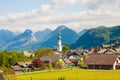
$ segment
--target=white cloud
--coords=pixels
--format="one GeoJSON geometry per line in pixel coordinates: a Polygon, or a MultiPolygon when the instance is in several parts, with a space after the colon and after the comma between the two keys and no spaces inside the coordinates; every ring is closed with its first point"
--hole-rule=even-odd
{"type": "Polygon", "coordinates": [[[68,6],[68,7],[76,4],[79,0],[51,0],[54,7],[58,9],[64,8],[64,7],[68,6]]]}
{"type": "Polygon", "coordinates": [[[41,5],[42,12],[43,11],[47,11],[51,9],[51,5],[45,4],[46,5],[41,5]]]}
{"type": "MultiPolygon", "coordinates": [[[[45,28],[50,28],[55,29],[57,26],[62,24],[65,25],[69,26],[69,27],[78,31],[79,31],[84,28],[90,28],[95,27],[101,25],[109,26],[118,25],[120,24],[119,22],[120,20],[120,1],[118,0],[50,0],[53,1],[49,4],[44,4],[38,9],[27,12],[19,13],[19,14],[17,13],[9,14],[5,16],[0,16],[0,28],[4,28],[12,30],[18,30],[23,31],[24,29],[29,28],[35,31],[38,30],[42,30],[45,28]],[[66,12],[68,11],[64,12],[66,7],[73,7],[76,5],[80,5],[88,8],[87,10],[74,12],[74,11],[70,10],[72,11],[66,12]],[[64,10],[64,11],[60,11],[63,10],[64,10]]],[[[79,8],[81,8],[80,6],[79,8]]]]}

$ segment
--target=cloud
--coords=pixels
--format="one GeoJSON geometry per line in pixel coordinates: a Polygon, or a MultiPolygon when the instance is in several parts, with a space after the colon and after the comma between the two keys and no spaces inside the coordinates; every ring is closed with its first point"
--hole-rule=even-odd
{"type": "Polygon", "coordinates": [[[22,31],[27,28],[29,28],[35,31],[38,30],[42,30],[45,28],[49,28],[54,29],[59,25],[64,24],[62,25],[66,25],[73,29],[77,31],[79,31],[85,28],[92,28],[100,25],[111,26],[115,25],[119,25],[120,17],[120,1],[118,0],[51,0],[51,3],[47,4],[42,4],[40,7],[40,8],[26,12],[20,13],[15,13],[9,14],[5,16],[0,16],[0,28],[4,28],[12,30],[18,30],[22,31]],[[76,5],[81,6],[76,8],[80,8],[85,7],[88,9],[81,11],[77,11],[71,10],[71,11],[66,9],[66,7],[71,7],[74,9],[76,5]]]}
{"type": "Polygon", "coordinates": [[[79,0],[50,0],[52,1],[52,5],[56,8],[59,9],[63,8],[67,6],[71,6],[76,4],[78,1],[79,0]]]}

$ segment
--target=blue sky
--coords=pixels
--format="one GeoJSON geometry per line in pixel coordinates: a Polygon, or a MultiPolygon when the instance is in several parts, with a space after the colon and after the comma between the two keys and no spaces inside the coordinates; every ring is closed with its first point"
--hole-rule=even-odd
{"type": "Polygon", "coordinates": [[[72,29],[73,29],[78,32],[82,30],[82,29],[91,28],[92,28],[103,25],[106,26],[112,26],[119,25],[120,17],[120,1],[118,0],[0,0],[0,29],[8,29],[12,31],[23,31],[28,28],[28,29],[32,29],[34,31],[43,30],[46,28],[54,29],[58,26],[62,24],[63,25],[65,25],[72,29]]]}
{"type": "Polygon", "coordinates": [[[1,11],[0,15],[6,15],[10,13],[15,13],[24,12],[39,8],[40,6],[40,5],[44,4],[49,3],[49,0],[0,0],[0,11],[1,11]]]}

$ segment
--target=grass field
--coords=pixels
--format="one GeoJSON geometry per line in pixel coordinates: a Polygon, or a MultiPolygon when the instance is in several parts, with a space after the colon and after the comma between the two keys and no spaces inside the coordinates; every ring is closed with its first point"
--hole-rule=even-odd
{"type": "Polygon", "coordinates": [[[85,70],[77,69],[75,70],[68,70],[60,71],[46,72],[42,72],[27,74],[18,75],[13,78],[9,79],[12,80],[58,80],[58,78],[62,77],[66,78],[63,80],[120,80],[120,71],[118,70],[85,70]]]}

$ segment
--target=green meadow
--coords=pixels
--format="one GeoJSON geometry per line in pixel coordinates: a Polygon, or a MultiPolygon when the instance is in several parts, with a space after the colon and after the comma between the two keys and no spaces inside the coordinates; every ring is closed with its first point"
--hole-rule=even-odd
{"type": "Polygon", "coordinates": [[[6,80],[120,80],[120,71],[118,70],[86,70],[76,69],[74,70],[65,70],[46,72],[40,72],[25,74],[17,75],[9,79],[6,80]]]}

